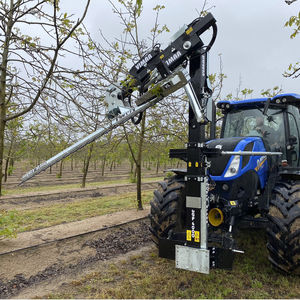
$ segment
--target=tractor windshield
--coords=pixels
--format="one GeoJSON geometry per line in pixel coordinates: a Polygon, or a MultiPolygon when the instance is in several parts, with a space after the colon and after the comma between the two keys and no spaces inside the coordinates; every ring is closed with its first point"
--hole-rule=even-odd
{"type": "Polygon", "coordinates": [[[279,150],[281,145],[285,145],[285,137],[284,130],[283,115],[282,110],[278,109],[273,109],[269,108],[268,111],[267,116],[263,114],[258,108],[254,109],[234,110],[229,112],[226,116],[226,120],[224,124],[223,137],[236,137],[257,136],[262,137],[269,145],[272,150],[279,150]]]}

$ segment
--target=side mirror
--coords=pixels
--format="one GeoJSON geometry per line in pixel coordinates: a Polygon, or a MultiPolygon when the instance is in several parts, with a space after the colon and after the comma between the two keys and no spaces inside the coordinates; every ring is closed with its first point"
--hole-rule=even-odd
{"type": "Polygon", "coordinates": [[[289,137],[289,143],[290,145],[294,145],[298,143],[297,138],[298,137],[292,135],[290,136],[289,137]]]}

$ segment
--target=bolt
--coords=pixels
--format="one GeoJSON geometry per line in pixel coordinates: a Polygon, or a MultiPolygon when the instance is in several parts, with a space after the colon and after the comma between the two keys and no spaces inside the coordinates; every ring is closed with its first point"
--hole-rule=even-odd
{"type": "Polygon", "coordinates": [[[183,49],[186,50],[190,49],[191,45],[192,45],[190,41],[187,41],[183,43],[183,49]]]}

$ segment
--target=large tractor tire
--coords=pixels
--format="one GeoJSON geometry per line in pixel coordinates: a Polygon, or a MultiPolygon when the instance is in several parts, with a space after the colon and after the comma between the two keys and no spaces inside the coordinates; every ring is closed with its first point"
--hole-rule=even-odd
{"type": "Polygon", "coordinates": [[[269,222],[269,226],[267,230],[268,240],[267,247],[269,251],[269,259],[274,266],[285,273],[300,275],[300,181],[295,181],[293,182],[279,182],[274,188],[268,216],[269,222]]]}
{"type": "Polygon", "coordinates": [[[182,231],[185,221],[185,186],[184,177],[180,175],[176,175],[164,181],[159,183],[159,187],[154,193],[154,197],[150,204],[151,206],[151,211],[149,215],[150,221],[150,230],[152,234],[152,239],[155,244],[158,245],[158,238],[167,238],[174,232],[182,231]]]}

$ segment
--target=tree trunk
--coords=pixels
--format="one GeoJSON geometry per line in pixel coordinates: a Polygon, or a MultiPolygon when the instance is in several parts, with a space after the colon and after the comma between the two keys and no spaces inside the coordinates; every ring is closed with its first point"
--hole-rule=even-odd
{"type": "Polygon", "coordinates": [[[59,168],[59,172],[57,176],[59,177],[57,178],[62,178],[63,165],[63,161],[65,160],[61,160],[60,163],[59,168]]]}
{"type": "Polygon", "coordinates": [[[9,158],[9,156],[6,160],[5,165],[4,178],[4,182],[7,182],[8,172],[9,158]]]}
{"type": "Polygon", "coordinates": [[[9,12],[7,16],[7,25],[5,29],[5,40],[1,47],[2,52],[0,56],[1,56],[0,77],[0,197],[2,194],[2,190],[3,168],[4,148],[4,144],[6,121],[6,92],[7,68],[9,52],[9,46],[12,34],[13,22],[13,10],[14,2],[10,0],[10,8],[9,12]]]}
{"type": "Polygon", "coordinates": [[[157,160],[156,169],[156,174],[158,174],[160,163],[159,157],[157,160]]]}
{"type": "Polygon", "coordinates": [[[83,164],[82,170],[81,168],[81,170],[83,174],[85,169],[86,163],[86,157],[84,157],[83,164]]]}
{"type": "Polygon", "coordinates": [[[101,175],[103,178],[105,171],[106,159],[106,155],[105,155],[102,161],[101,171],[101,175]]]}
{"type": "Polygon", "coordinates": [[[9,148],[6,161],[5,166],[4,178],[4,182],[7,182],[8,174],[8,169],[11,157],[13,145],[13,138],[12,138],[9,148]]]}
{"type": "Polygon", "coordinates": [[[146,113],[144,112],[141,123],[141,127],[140,138],[138,148],[138,152],[136,166],[137,178],[136,176],[137,182],[137,200],[138,208],[139,210],[143,210],[142,200],[141,189],[141,171],[142,159],[143,145],[145,133],[145,127],[146,113]]]}
{"type": "Polygon", "coordinates": [[[5,106],[1,105],[0,106],[0,197],[2,194],[2,188],[3,170],[3,165],[4,147],[4,133],[6,124],[4,120],[5,116],[5,106]]]}
{"type": "Polygon", "coordinates": [[[86,184],[86,179],[89,167],[89,165],[92,154],[94,143],[92,143],[89,147],[88,153],[87,157],[85,161],[85,165],[83,171],[84,171],[83,174],[82,182],[81,187],[84,188],[85,188],[86,184]]]}

